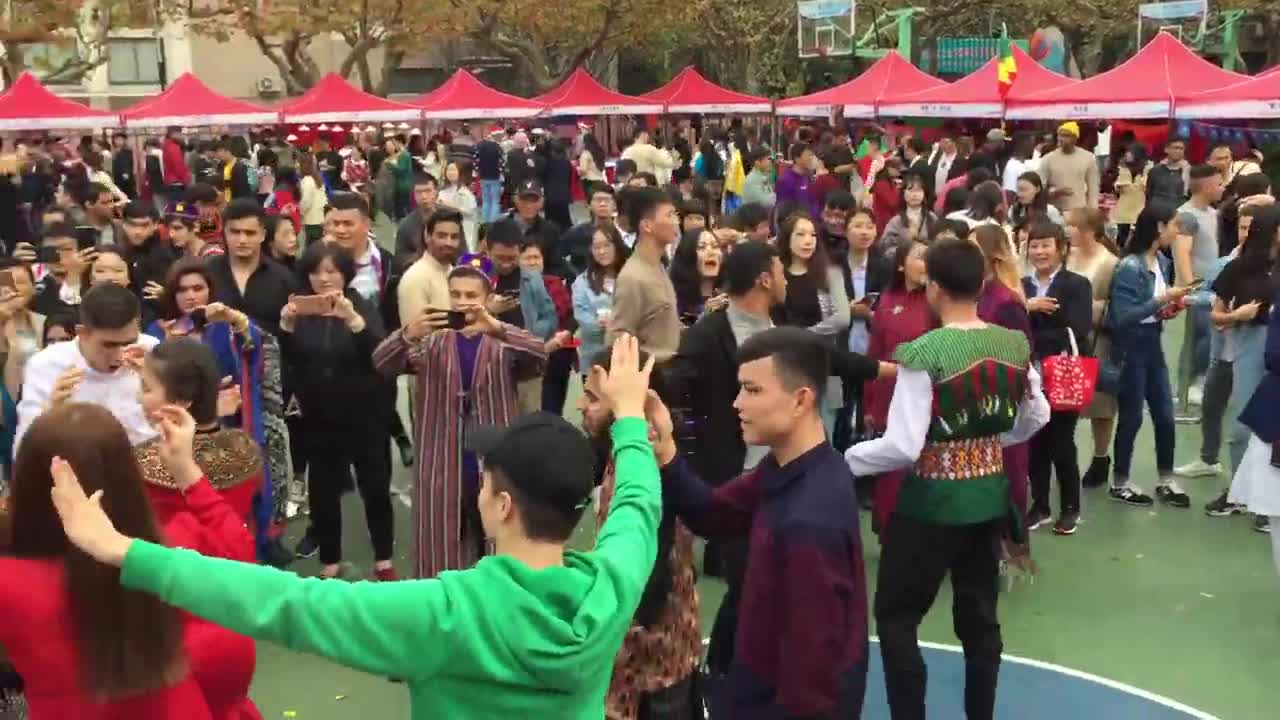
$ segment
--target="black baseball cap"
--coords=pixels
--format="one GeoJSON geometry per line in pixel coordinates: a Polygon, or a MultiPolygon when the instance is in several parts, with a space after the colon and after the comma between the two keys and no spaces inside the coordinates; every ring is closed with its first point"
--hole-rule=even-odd
{"type": "Polygon", "coordinates": [[[529,179],[522,182],[517,189],[517,196],[533,196],[542,197],[544,194],[544,189],[542,183],[535,179],[529,179]]]}
{"type": "Polygon", "coordinates": [[[585,509],[594,485],[595,456],[590,443],[583,433],[559,415],[545,412],[525,414],[507,427],[482,427],[468,433],[467,448],[477,454],[487,467],[499,470],[509,483],[526,497],[567,514],[585,509]]]}

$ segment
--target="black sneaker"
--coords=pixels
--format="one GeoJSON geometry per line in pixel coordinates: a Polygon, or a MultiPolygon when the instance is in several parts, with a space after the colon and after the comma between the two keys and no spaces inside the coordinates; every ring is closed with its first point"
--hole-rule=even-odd
{"type": "Polygon", "coordinates": [[[1211,517],[1225,517],[1238,514],[1243,514],[1245,510],[1244,506],[1234,503],[1228,502],[1228,491],[1224,490],[1215,500],[1205,505],[1205,514],[1211,517]]]}
{"type": "Polygon", "coordinates": [[[1026,524],[1028,531],[1036,530],[1050,521],[1052,516],[1050,512],[1044,508],[1034,507],[1027,514],[1026,524]]]}
{"type": "Polygon", "coordinates": [[[1076,533],[1079,517],[1078,512],[1064,512],[1054,525],[1053,530],[1055,535],[1072,535],[1076,533]]]}
{"type": "Polygon", "coordinates": [[[264,564],[280,569],[284,568],[291,564],[295,558],[295,554],[291,552],[282,545],[279,538],[274,538],[264,545],[260,552],[260,561],[264,564]]]}
{"type": "Polygon", "coordinates": [[[318,554],[318,543],[313,536],[308,530],[297,544],[294,550],[295,557],[300,558],[311,558],[318,554]]]}
{"type": "Polygon", "coordinates": [[[1082,486],[1088,488],[1102,487],[1105,484],[1110,474],[1111,461],[1109,457],[1099,457],[1095,456],[1092,461],[1088,469],[1082,478],[1082,486]]]}
{"type": "Polygon", "coordinates": [[[1258,532],[1268,534],[1272,532],[1269,522],[1269,517],[1262,515],[1256,515],[1253,524],[1253,529],[1258,532]]]}
{"type": "Polygon", "coordinates": [[[1190,507],[1190,498],[1175,481],[1166,481],[1156,486],[1156,496],[1165,504],[1175,508],[1184,509],[1190,507]]]}
{"type": "Polygon", "coordinates": [[[1149,507],[1153,505],[1153,499],[1147,495],[1138,487],[1129,483],[1116,487],[1112,487],[1109,491],[1109,496],[1112,500],[1134,506],[1149,507]]]}

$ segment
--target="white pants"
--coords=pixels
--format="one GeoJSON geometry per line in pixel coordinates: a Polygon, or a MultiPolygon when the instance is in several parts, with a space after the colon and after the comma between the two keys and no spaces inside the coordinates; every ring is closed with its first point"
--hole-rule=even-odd
{"type": "Polygon", "coordinates": [[[1271,531],[1271,537],[1273,548],[1273,557],[1278,573],[1280,573],[1280,515],[1269,516],[1271,531]]]}

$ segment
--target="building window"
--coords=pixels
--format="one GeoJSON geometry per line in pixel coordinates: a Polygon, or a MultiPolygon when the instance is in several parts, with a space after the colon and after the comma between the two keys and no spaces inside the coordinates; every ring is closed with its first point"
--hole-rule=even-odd
{"type": "Polygon", "coordinates": [[[157,85],[161,83],[160,72],[159,43],[156,38],[117,38],[108,41],[108,68],[109,82],[114,85],[146,84],[157,85]]]}

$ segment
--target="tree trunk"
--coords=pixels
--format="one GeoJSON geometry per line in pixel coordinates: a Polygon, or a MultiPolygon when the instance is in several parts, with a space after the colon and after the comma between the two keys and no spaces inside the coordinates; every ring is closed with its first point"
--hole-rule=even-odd
{"type": "MultiPolygon", "coordinates": [[[[395,71],[399,69],[404,60],[406,53],[402,50],[389,48],[385,53],[383,65],[379,79],[372,92],[384,97],[390,93],[392,79],[395,71]]],[[[367,59],[365,63],[367,69],[367,59]]]]}

